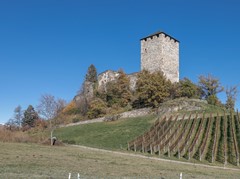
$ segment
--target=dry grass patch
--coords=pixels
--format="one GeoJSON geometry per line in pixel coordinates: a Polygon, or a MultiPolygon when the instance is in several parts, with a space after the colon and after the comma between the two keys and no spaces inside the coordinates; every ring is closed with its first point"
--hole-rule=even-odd
{"type": "Polygon", "coordinates": [[[184,179],[190,178],[194,178],[198,179],[202,178],[206,179],[219,178],[239,178],[240,172],[236,171],[223,170],[185,165],[140,158],[121,155],[112,153],[98,152],[81,148],[69,146],[55,147],[34,144],[4,143],[0,143],[1,148],[0,151],[0,178],[57,178],[59,179],[68,177],[68,173],[71,173],[76,176],[78,172],[83,176],[99,176],[99,178],[109,177],[110,178],[122,177],[155,178],[164,178],[168,179],[175,178],[179,178],[180,172],[183,172],[184,179]]]}

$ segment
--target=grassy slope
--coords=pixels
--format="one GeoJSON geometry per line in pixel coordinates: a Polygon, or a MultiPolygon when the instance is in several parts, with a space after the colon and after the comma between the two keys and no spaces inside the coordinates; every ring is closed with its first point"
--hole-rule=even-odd
{"type": "Polygon", "coordinates": [[[186,179],[192,178],[201,179],[201,178],[208,179],[218,178],[225,179],[231,178],[232,179],[239,178],[240,172],[238,171],[231,171],[219,169],[206,168],[172,163],[147,159],[125,156],[117,154],[93,151],[85,149],[70,146],[56,147],[44,146],[35,144],[13,143],[4,143],[0,142],[1,149],[0,150],[0,178],[9,178],[13,179],[18,178],[58,178],[56,179],[68,178],[68,173],[72,173],[72,178],[77,178],[77,173],[80,173],[82,177],[85,176],[100,176],[97,178],[113,178],[125,176],[139,178],[169,178],[167,179],[179,178],[179,174],[183,171],[183,178],[186,179]]]}
{"type": "Polygon", "coordinates": [[[144,133],[148,129],[150,128],[155,120],[155,116],[146,116],[148,117],[143,117],[124,119],[112,122],[108,122],[89,124],[75,126],[57,129],[54,135],[59,139],[63,141],[68,143],[77,144],[94,147],[98,148],[115,149],[119,149],[122,147],[126,149],[127,147],[127,142],[144,133]]]}

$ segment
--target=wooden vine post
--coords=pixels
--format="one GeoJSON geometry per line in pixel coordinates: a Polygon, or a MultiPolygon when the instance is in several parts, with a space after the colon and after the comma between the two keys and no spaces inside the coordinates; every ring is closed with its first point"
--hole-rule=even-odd
{"type": "Polygon", "coordinates": [[[180,160],[181,155],[179,147],[179,143],[178,145],[178,157],[180,160]]]}
{"type": "Polygon", "coordinates": [[[224,110],[224,161],[225,159],[224,164],[224,168],[227,164],[227,137],[226,124],[227,120],[226,122],[226,114],[224,110]]]}
{"type": "Polygon", "coordinates": [[[160,145],[158,145],[158,151],[159,157],[161,153],[160,149],[160,145]]]}
{"type": "Polygon", "coordinates": [[[238,167],[239,165],[239,154],[237,142],[234,127],[236,125],[234,121],[234,115],[235,114],[231,113],[231,121],[232,133],[234,145],[234,149],[236,154],[236,161],[238,167]]]}
{"type": "Polygon", "coordinates": [[[199,160],[202,161],[202,158],[201,149],[199,149],[199,160]]]}

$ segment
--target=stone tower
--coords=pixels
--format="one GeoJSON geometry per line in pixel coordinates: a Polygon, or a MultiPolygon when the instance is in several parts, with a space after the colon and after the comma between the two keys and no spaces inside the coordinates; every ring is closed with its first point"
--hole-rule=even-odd
{"type": "Polygon", "coordinates": [[[158,32],[141,39],[141,70],[145,69],[152,73],[158,71],[162,71],[171,82],[178,82],[179,80],[179,41],[176,39],[163,32],[158,32]]]}

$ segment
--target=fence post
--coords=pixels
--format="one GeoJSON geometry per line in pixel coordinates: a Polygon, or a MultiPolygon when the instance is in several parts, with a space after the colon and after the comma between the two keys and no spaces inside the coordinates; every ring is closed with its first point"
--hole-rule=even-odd
{"type": "Polygon", "coordinates": [[[236,155],[237,159],[237,166],[239,166],[239,153],[237,151],[237,157],[236,155]]]}
{"type": "Polygon", "coordinates": [[[179,145],[178,143],[178,157],[180,160],[181,153],[180,155],[179,145]]]}
{"type": "Polygon", "coordinates": [[[214,161],[214,151],[212,149],[212,164],[214,161]]]}
{"type": "Polygon", "coordinates": [[[80,179],[80,174],[78,172],[78,179],[80,179]]]}
{"type": "Polygon", "coordinates": [[[158,145],[159,155],[160,157],[160,145],[158,145]]]}
{"type": "Polygon", "coordinates": [[[191,156],[190,149],[188,151],[188,160],[190,160],[191,156]]]}
{"type": "Polygon", "coordinates": [[[201,162],[202,159],[202,155],[201,157],[202,153],[201,155],[201,149],[199,149],[199,159],[201,162]]]}
{"type": "Polygon", "coordinates": [[[71,173],[69,173],[69,175],[68,179],[71,179],[71,173]]]}
{"type": "Polygon", "coordinates": [[[170,157],[170,149],[168,145],[168,157],[170,157]]]}

